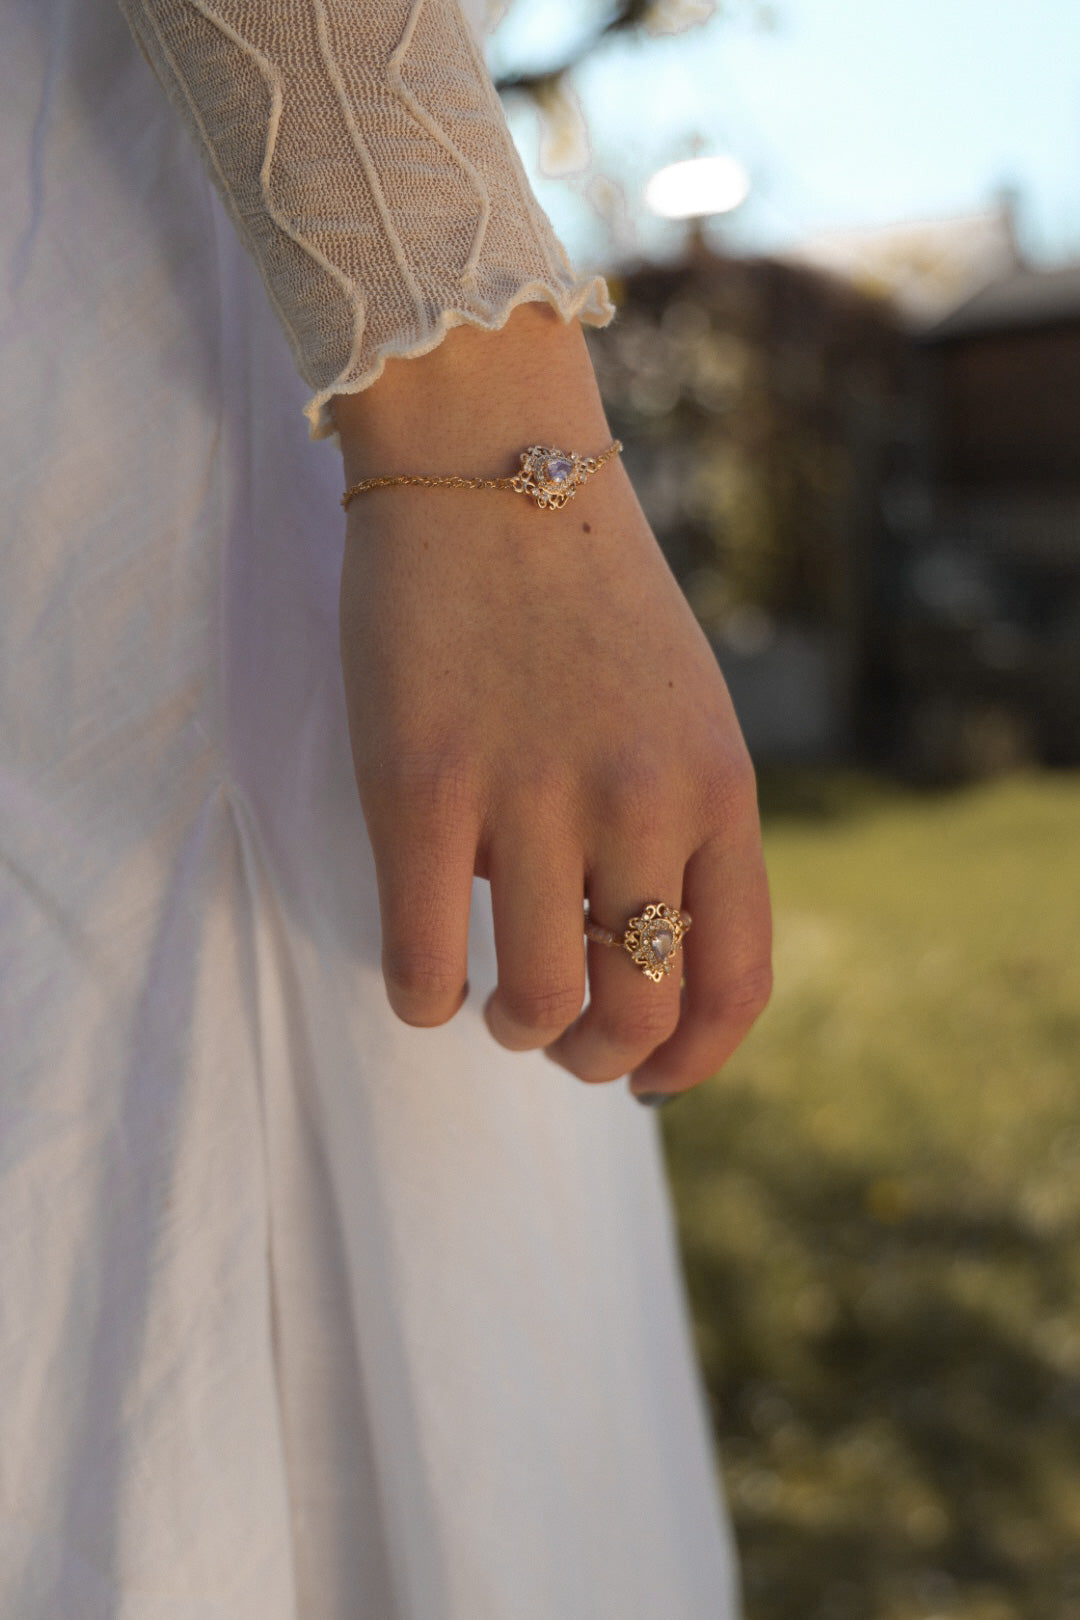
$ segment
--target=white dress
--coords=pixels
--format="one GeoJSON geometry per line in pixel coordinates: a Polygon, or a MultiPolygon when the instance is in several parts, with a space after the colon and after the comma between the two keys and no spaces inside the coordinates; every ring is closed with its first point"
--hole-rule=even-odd
{"type": "Polygon", "coordinates": [[[0,46],[0,536],[0,1617],[4,1620],[730,1620],[736,1611],[733,1567],[690,1338],[654,1117],[617,1086],[585,1087],[538,1056],[510,1056],[491,1043],[477,1011],[495,978],[486,884],[474,889],[470,1003],[443,1029],[415,1031],[394,1020],[383,995],[373,869],[352,775],[337,654],[336,593],[342,543],[340,457],[304,431],[305,390],[257,276],[191,142],[110,0],[3,0],[0,46]]]}

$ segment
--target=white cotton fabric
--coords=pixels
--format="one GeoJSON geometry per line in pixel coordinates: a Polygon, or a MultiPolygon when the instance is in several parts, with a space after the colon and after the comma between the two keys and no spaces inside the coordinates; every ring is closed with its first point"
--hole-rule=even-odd
{"type": "Polygon", "coordinates": [[[577,279],[528,183],[471,27],[454,0],[119,0],[149,60],[195,137],[236,228],[256,259],[302,375],[316,392],[306,407],[313,437],[332,433],[331,395],[365,388],[379,376],[388,356],[422,356],[463,321],[494,330],[523,301],[545,299],[563,315],[603,325],[613,313],[602,278],[577,279]]]}
{"type": "Polygon", "coordinates": [[[495,977],[486,885],[475,886],[469,1003],[445,1029],[412,1031],[392,1018],[383,995],[372,863],[352,779],[337,651],[336,586],[342,548],[339,457],[307,439],[297,412],[305,396],[256,275],[194,149],[110,0],[4,0],[0,15],[0,998],[0,1617],[20,1620],[733,1620],[734,1584],[653,1119],[618,1086],[587,1088],[538,1057],[502,1053],[477,1012],[495,977]]]}

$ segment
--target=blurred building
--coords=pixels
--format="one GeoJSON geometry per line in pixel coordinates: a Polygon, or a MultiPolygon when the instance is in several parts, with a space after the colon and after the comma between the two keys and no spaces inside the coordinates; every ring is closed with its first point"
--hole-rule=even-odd
{"type": "Polygon", "coordinates": [[[620,312],[613,327],[593,342],[597,369],[612,425],[627,446],[627,463],[657,534],[720,658],[751,746],[759,758],[821,758],[850,751],[857,728],[863,641],[878,524],[878,496],[907,347],[891,307],[804,266],[713,255],[698,242],[679,265],[642,266],[613,285],[620,312]]]}
{"type": "Polygon", "coordinates": [[[940,319],[983,288],[1013,276],[1023,266],[1016,228],[1014,195],[1006,190],[994,208],[968,214],[896,223],[880,227],[827,231],[803,240],[787,252],[786,259],[842,278],[868,296],[889,301],[905,319],[919,327],[940,319]]]}
{"type": "Polygon", "coordinates": [[[681,264],[639,267],[616,282],[619,320],[593,345],[602,389],[647,511],[725,670],[752,751],[760,761],[856,757],[901,766],[922,777],[949,779],[1030,759],[1080,763],[1080,268],[1038,273],[1021,266],[1008,207],[991,214],[884,233],[850,233],[782,262],[717,256],[692,237],[681,264]]]}
{"type": "Polygon", "coordinates": [[[1080,265],[1053,271],[1019,270],[988,285],[916,338],[924,416],[923,439],[907,472],[885,490],[885,556],[878,578],[897,582],[883,603],[886,654],[901,715],[902,747],[933,774],[950,771],[950,761],[972,769],[1024,758],[1064,764],[1080,764],[1080,265]]]}

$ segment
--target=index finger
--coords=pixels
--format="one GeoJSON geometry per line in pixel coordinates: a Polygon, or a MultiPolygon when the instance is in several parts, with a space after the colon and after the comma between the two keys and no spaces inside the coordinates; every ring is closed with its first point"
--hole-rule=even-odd
{"type": "Polygon", "coordinates": [[[479,828],[478,818],[463,806],[452,779],[441,781],[435,772],[430,779],[406,780],[383,794],[377,807],[368,802],[364,809],[375,863],[382,930],[382,964],[388,999],[393,1010],[405,1023],[426,1028],[447,1022],[466,997],[469,914],[479,828]]]}

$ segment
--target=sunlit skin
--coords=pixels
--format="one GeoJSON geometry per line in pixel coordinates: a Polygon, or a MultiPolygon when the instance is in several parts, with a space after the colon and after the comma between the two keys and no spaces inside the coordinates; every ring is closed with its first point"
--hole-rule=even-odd
{"type": "MultiPolygon", "coordinates": [[[[635,1092],[678,1092],[711,1076],[737,1046],[767,1001],[770,985],[770,913],[752,770],[720,671],[642,513],[621,459],[598,472],[560,512],[546,512],[513,493],[404,488],[365,493],[351,504],[341,585],[341,650],[357,784],[377,867],[387,994],[394,1012],[412,1026],[437,1026],[452,1018],[465,999],[469,901],[474,873],[491,883],[499,979],[484,1013],[494,1040],[514,1051],[540,1048],[581,1080],[604,1083],[631,1072],[635,1092]],[[588,945],[588,1004],[581,921],[586,893],[596,920],[618,929],[650,899],[683,906],[694,917],[681,965],[659,985],[649,982],[619,949],[588,945]]],[[[346,481],[389,472],[506,473],[527,444],[547,443],[592,456],[612,442],[581,330],[538,303],[520,307],[499,334],[458,327],[427,357],[390,363],[372,388],[336,401],[346,481]]]]}

